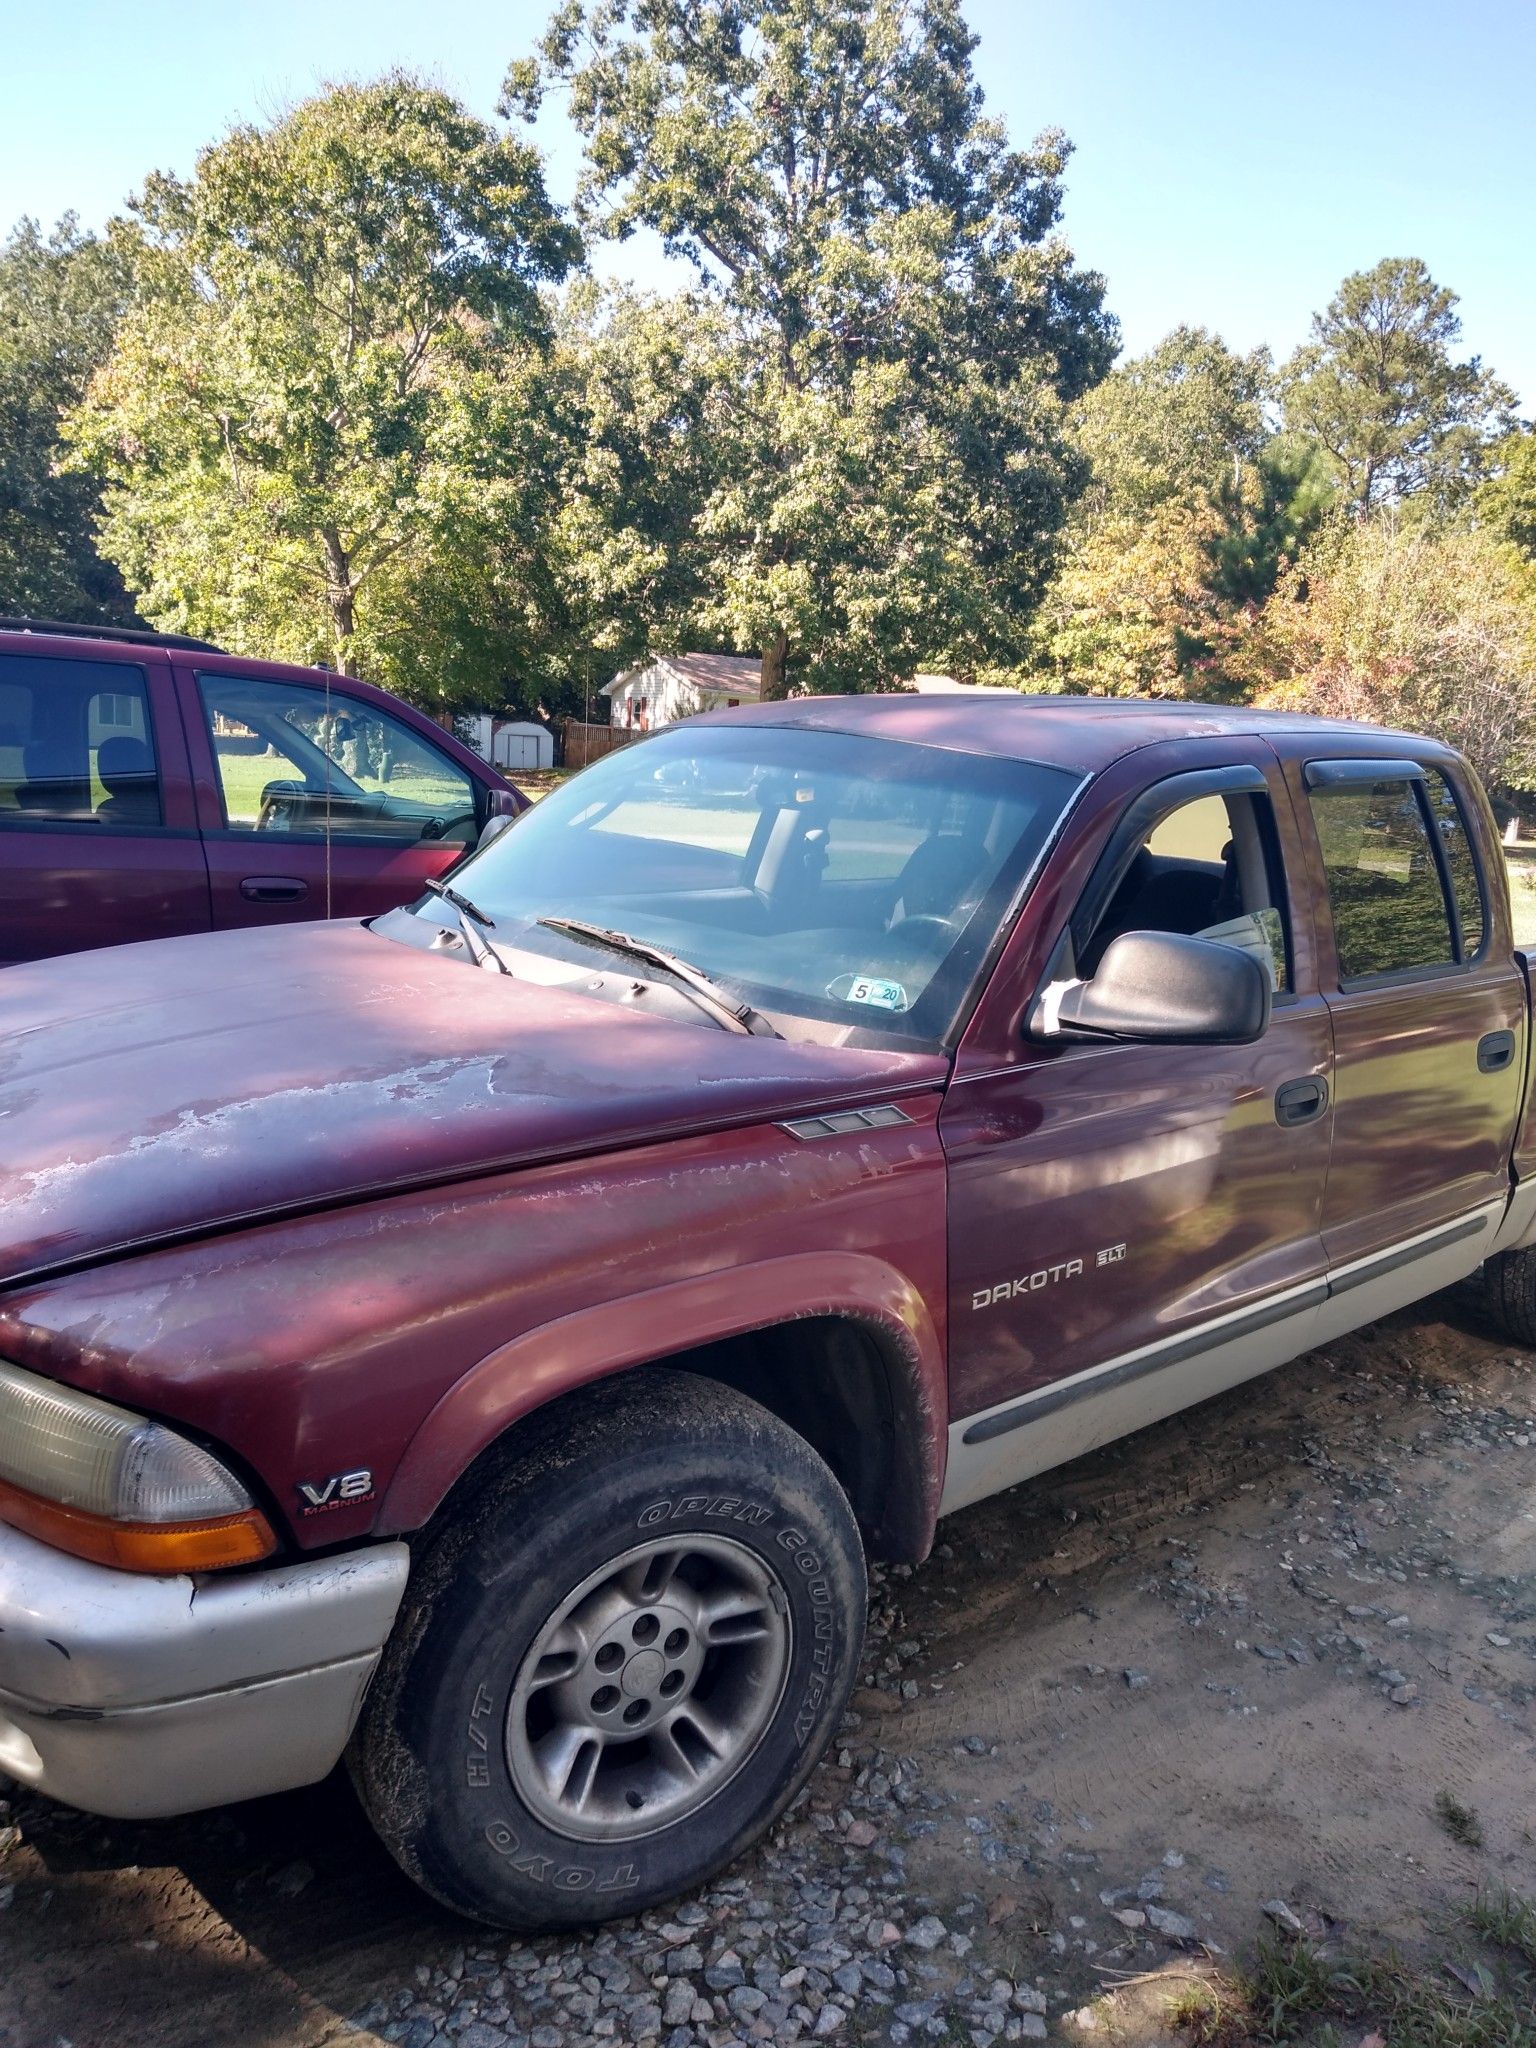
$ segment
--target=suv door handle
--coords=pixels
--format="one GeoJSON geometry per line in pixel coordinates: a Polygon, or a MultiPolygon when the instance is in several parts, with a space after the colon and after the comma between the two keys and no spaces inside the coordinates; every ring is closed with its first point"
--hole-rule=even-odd
{"type": "Polygon", "coordinates": [[[1275,1117],[1278,1124],[1288,1128],[1312,1121],[1324,1113],[1329,1102],[1329,1087],[1326,1078],[1319,1076],[1305,1076],[1281,1085],[1275,1095],[1275,1117]]]}
{"type": "Polygon", "coordinates": [[[1477,1049],[1477,1064],[1480,1072],[1491,1073],[1502,1071],[1510,1066],[1514,1058],[1516,1039],[1513,1031],[1505,1029],[1491,1032],[1480,1038],[1477,1049]]]}
{"type": "Polygon", "coordinates": [[[270,876],[256,876],[243,879],[240,884],[240,894],[245,900],[257,903],[273,903],[299,901],[308,895],[308,885],[304,880],[294,877],[270,876]]]}

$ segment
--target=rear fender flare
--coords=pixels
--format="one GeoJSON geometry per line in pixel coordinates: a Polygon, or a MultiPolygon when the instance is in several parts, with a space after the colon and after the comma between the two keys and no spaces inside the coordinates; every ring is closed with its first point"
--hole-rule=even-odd
{"type": "Polygon", "coordinates": [[[423,1527],[473,1461],[522,1418],[559,1396],[624,1370],[664,1360],[701,1345],[810,1317],[843,1317],[867,1330],[884,1358],[894,1412],[896,1469],[884,1519],[897,1554],[918,1559],[930,1546],[942,1489],[947,1445],[947,1387],[942,1347],[927,1305],[916,1287],[892,1265],[868,1254],[800,1253],[692,1278],[592,1306],[527,1331],[479,1360],[439,1400],[408,1443],[384,1497],[375,1533],[390,1536],[423,1527]]]}

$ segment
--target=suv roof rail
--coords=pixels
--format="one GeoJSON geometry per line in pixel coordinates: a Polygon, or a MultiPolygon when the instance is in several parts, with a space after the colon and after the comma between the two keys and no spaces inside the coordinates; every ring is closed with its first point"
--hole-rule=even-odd
{"type": "Polygon", "coordinates": [[[0,631],[4,631],[160,646],[207,653],[220,653],[224,651],[212,643],[185,635],[157,632],[149,629],[87,624],[21,616],[17,617],[0,617],[0,631]]]}

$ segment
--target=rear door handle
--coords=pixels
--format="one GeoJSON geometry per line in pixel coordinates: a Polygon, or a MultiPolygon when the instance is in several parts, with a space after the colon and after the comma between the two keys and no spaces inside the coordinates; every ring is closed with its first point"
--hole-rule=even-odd
{"type": "Polygon", "coordinates": [[[1495,1073],[1508,1068],[1513,1063],[1516,1042],[1514,1031],[1505,1029],[1491,1032],[1480,1038],[1477,1049],[1477,1064],[1482,1073],[1495,1073]]]}
{"type": "Polygon", "coordinates": [[[239,885],[241,897],[253,903],[275,903],[300,901],[308,895],[308,884],[300,878],[276,876],[254,876],[243,879],[239,885]]]}
{"type": "Polygon", "coordinates": [[[1327,1079],[1321,1076],[1305,1076],[1281,1085],[1275,1095],[1275,1116],[1278,1124],[1288,1128],[1307,1123],[1322,1115],[1328,1106],[1329,1090],[1327,1079]]]}

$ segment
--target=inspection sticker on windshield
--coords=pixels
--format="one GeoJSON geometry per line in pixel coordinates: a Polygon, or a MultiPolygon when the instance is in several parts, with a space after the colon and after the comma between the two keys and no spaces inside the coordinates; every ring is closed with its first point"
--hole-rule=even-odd
{"type": "Polygon", "coordinates": [[[829,986],[828,994],[835,999],[896,1012],[905,1011],[909,1006],[904,986],[894,981],[870,976],[841,976],[829,986]]]}

